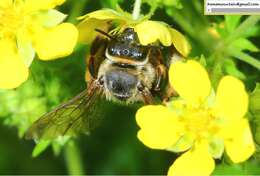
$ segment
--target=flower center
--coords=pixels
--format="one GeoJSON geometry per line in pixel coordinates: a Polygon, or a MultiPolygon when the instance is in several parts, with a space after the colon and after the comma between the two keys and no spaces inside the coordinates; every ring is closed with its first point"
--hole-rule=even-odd
{"type": "Polygon", "coordinates": [[[22,27],[24,23],[25,17],[24,13],[22,9],[23,8],[18,7],[14,5],[11,5],[11,6],[3,8],[0,8],[0,37],[9,37],[14,35],[18,29],[22,27]]]}
{"type": "Polygon", "coordinates": [[[208,137],[215,134],[218,130],[218,126],[216,122],[216,119],[212,114],[210,109],[202,108],[188,108],[183,112],[185,112],[181,118],[185,124],[186,132],[190,133],[194,136],[200,138],[208,137]]]}

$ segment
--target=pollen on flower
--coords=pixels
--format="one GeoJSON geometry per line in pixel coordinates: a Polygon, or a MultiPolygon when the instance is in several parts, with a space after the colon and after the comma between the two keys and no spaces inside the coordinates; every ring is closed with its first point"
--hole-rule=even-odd
{"type": "Polygon", "coordinates": [[[6,36],[10,36],[14,35],[17,30],[18,29],[22,27],[24,23],[25,17],[24,10],[23,12],[22,8],[18,8],[13,5],[8,7],[2,8],[0,8],[0,31],[1,35],[6,36]]]}
{"type": "Polygon", "coordinates": [[[190,108],[186,109],[183,109],[183,113],[184,112],[180,117],[180,118],[183,123],[185,127],[186,133],[188,133],[195,137],[197,139],[206,138],[213,135],[217,133],[219,128],[217,118],[213,116],[210,109],[202,108],[190,108]]]}

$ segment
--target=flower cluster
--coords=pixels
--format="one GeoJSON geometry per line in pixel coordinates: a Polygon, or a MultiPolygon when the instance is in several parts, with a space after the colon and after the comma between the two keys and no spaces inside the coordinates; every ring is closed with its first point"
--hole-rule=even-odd
{"type": "Polygon", "coordinates": [[[64,3],[65,0],[1,0],[0,3],[0,88],[8,89],[17,87],[27,79],[29,73],[28,69],[35,56],[35,52],[37,53],[40,59],[45,60],[53,59],[71,54],[78,39],[78,31],[74,25],[67,23],[62,23],[66,16],[53,8],[64,3]]]}
{"type": "Polygon", "coordinates": [[[196,61],[190,60],[185,63],[180,61],[174,64],[170,67],[169,76],[170,82],[180,96],[180,97],[168,103],[167,106],[159,105],[151,105],[145,106],[138,110],[136,117],[137,122],[141,129],[138,133],[138,138],[147,146],[154,149],[162,149],[177,152],[184,152],[173,164],[168,171],[168,175],[209,175],[213,171],[215,166],[214,159],[218,159],[222,157],[224,149],[231,160],[235,163],[243,162],[249,158],[254,153],[255,148],[248,121],[245,117],[248,107],[248,96],[246,91],[242,82],[234,77],[230,76],[223,77],[218,86],[216,93],[212,90],[208,75],[205,69],[196,61]]]}

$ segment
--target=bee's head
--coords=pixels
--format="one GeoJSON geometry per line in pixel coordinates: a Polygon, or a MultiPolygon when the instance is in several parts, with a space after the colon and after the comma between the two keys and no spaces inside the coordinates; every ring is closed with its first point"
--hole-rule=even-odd
{"type": "Polygon", "coordinates": [[[119,100],[124,101],[125,101],[131,97],[132,97],[135,92],[137,87],[138,81],[137,77],[131,74],[124,71],[118,70],[111,70],[105,74],[105,82],[104,82],[106,87],[113,96],[119,100]]]}

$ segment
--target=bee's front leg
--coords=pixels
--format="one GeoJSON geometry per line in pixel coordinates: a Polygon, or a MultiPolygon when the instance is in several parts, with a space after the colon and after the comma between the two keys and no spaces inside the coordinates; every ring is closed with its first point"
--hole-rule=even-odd
{"type": "Polygon", "coordinates": [[[141,83],[143,82],[139,82],[139,84],[137,86],[138,91],[141,93],[143,100],[144,103],[147,104],[154,104],[154,101],[153,96],[148,88],[144,86],[145,85],[141,83]]]}

